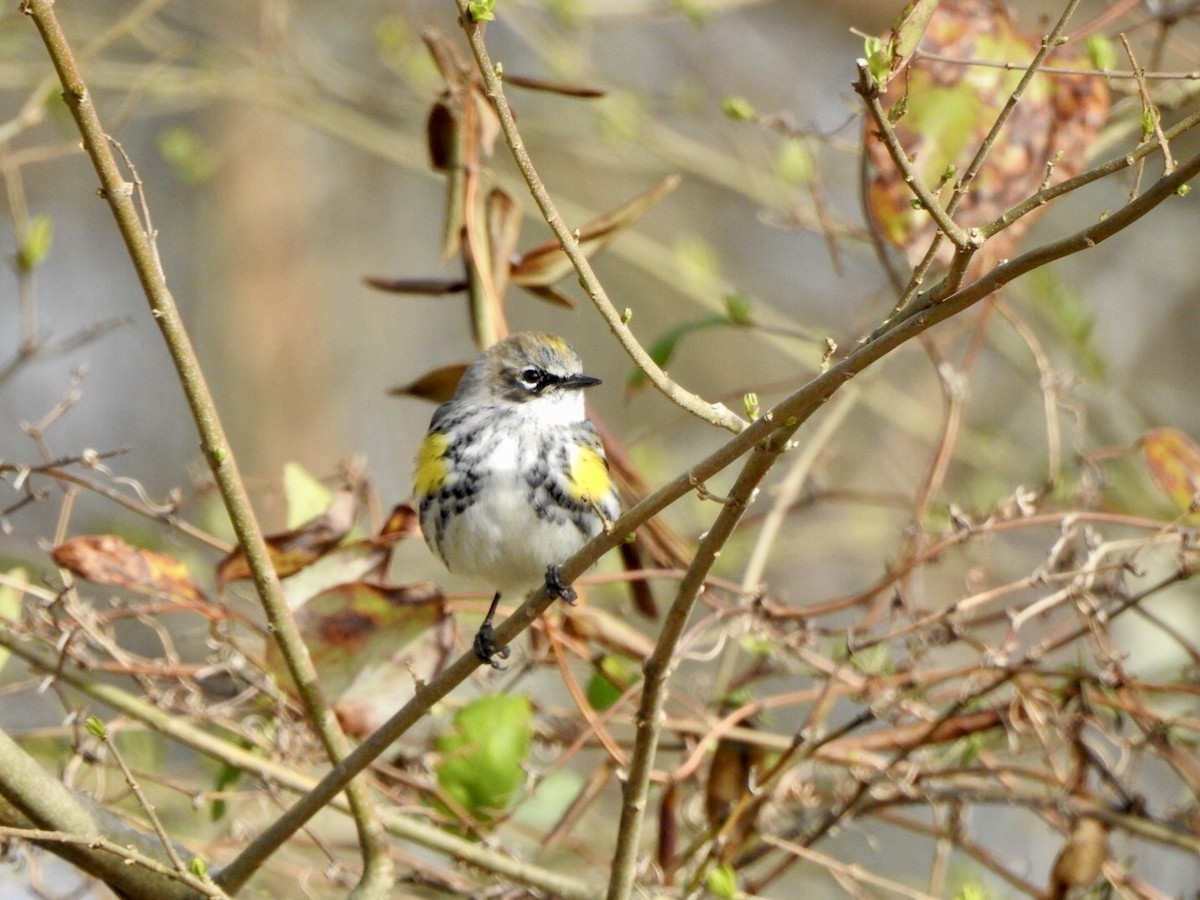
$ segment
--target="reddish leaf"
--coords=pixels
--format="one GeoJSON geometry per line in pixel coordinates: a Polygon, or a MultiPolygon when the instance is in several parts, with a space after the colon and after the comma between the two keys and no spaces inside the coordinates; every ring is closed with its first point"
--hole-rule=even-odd
{"type": "Polygon", "coordinates": [[[578,309],[578,304],[573,300],[553,286],[524,286],[526,291],[543,300],[554,305],[573,310],[578,309]]]}
{"type": "Polygon", "coordinates": [[[1196,496],[1200,491],[1200,447],[1182,432],[1171,428],[1151,430],[1142,439],[1144,456],[1151,475],[1181,514],[1194,510],[1196,496]]]}
{"type": "Polygon", "coordinates": [[[53,549],[52,556],[58,565],[93,583],[114,586],[152,596],[163,596],[189,604],[206,602],[207,599],[184,565],[172,557],[155,551],[134,547],[116,535],[74,537],[53,549]]]}
{"type": "MultiPolygon", "coordinates": [[[[920,18],[929,8],[916,6],[913,19],[902,22],[893,53],[911,53],[910,41],[920,33],[919,50],[960,61],[948,62],[914,56],[903,77],[892,80],[882,100],[896,118],[895,132],[921,181],[933,192],[963,174],[1024,72],[1019,70],[971,65],[975,61],[1005,63],[1032,59],[1040,44],[1040,35],[1020,33],[1001,6],[978,0],[943,0],[926,24],[920,18]]],[[[1082,170],[1088,149],[1107,118],[1110,94],[1102,76],[1042,73],[1034,78],[992,148],[954,217],[964,229],[987,223],[1043,187],[1066,180],[1082,170]]],[[[870,211],[884,238],[903,249],[911,263],[923,256],[936,229],[928,212],[913,206],[913,194],[869,122],[865,136],[866,150],[874,172],[867,194],[870,211]]],[[[1038,215],[1026,215],[988,241],[986,259],[1009,258],[1038,215]]],[[[1056,49],[1047,62],[1054,67],[1088,66],[1085,56],[1078,50],[1056,49]]]]}
{"type": "Polygon", "coordinates": [[[381,545],[389,546],[403,539],[415,538],[421,536],[418,513],[412,505],[406,502],[396,505],[377,536],[371,542],[381,545]]]}
{"type": "MultiPolygon", "coordinates": [[[[413,675],[427,681],[441,669],[452,645],[453,627],[440,589],[428,581],[390,587],[363,581],[336,585],[311,598],[296,614],[297,623],[321,677],[322,687],[334,701],[342,720],[359,737],[374,728],[403,703],[412,692],[403,690],[404,683],[412,684],[413,675]]],[[[285,686],[290,684],[276,646],[272,642],[267,649],[267,664],[285,686]]]]}

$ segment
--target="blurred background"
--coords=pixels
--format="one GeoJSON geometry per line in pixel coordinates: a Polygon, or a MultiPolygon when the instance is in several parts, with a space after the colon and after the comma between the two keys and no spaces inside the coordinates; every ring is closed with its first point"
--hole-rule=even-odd
{"type": "MultiPolygon", "coordinates": [[[[267,530],[283,527],[281,472],[290,461],[325,479],[349,466],[364,473],[384,510],[409,497],[412,459],[433,407],[388,390],[476,353],[462,296],[407,297],[371,289],[363,278],[460,278],[461,261],[441,258],[446,179],[429,167],[425,119],[444,84],[420,36],[433,28],[470,59],[450,2],[279,0],[91,0],[57,5],[104,123],[141,176],[163,264],[267,530]]],[[[809,377],[829,337],[844,351],[884,319],[896,297],[868,239],[860,176],[861,106],[851,87],[865,34],[884,34],[900,3],[721,0],[502,0],[486,41],[505,72],[595,87],[607,93],[593,100],[508,88],[530,155],[569,225],[581,224],[678,172],[683,183],[593,261],[610,296],[646,345],[685,323],[725,313],[730,295],[744,300],[757,327],[706,327],[678,341],[668,366],[673,379],[740,412],[745,392],[757,391],[765,408],[809,377]],[[728,115],[730,97],[748,102],[756,117],[728,115]]],[[[50,250],[28,276],[12,265],[0,284],[0,460],[17,464],[123,448],[106,466],[161,501],[181,490],[185,514],[226,535],[178,382],[31,23],[12,9],[0,17],[0,169],[6,190],[0,254],[14,260],[33,218],[52,222],[50,250]],[[21,343],[32,338],[39,351],[21,360],[21,343]]],[[[1011,286],[1005,296],[1044,341],[1057,372],[1065,457],[1130,446],[1149,428],[1169,425],[1200,437],[1197,403],[1200,269],[1194,197],[1168,203],[1126,233],[1011,286]]],[[[762,579],[796,602],[860,590],[877,578],[901,535],[939,435],[944,408],[936,367],[918,346],[904,348],[855,382],[859,394],[815,466],[813,491],[841,494],[789,519],[785,552],[774,555],[762,579]]],[[[1046,424],[1039,372],[1022,341],[997,324],[966,387],[961,437],[942,499],[971,511],[1047,478],[1046,424]]],[[[589,395],[593,410],[625,444],[652,487],[725,442],[726,435],[688,417],[650,388],[630,389],[631,365],[570,276],[559,287],[580,304],[575,312],[510,289],[507,311],[512,329],[537,328],[565,335],[605,385],[589,395]]],[[[56,533],[157,531],[85,492],[62,523],[59,502],[35,502],[5,516],[0,565],[40,567],[56,533]]],[[[1183,8],[1167,39],[1150,3],[1124,5],[1100,32],[1126,31],[1158,69],[1200,70],[1197,24],[1183,8]]],[[[1124,175],[1064,198],[1038,223],[1025,246],[1071,233],[1124,203],[1135,182],[1124,175]]],[[[1110,121],[1089,150],[1103,160],[1136,145],[1140,109],[1131,85],[1116,83],[1110,121]]],[[[1118,463],[1103,491],[1113,508],[1154,516],[1168,508],[1146,477],[1118,463]]],[[[550,238],[503,145],[486,163],[488,180],[505,186],[525,210],[522,250],[550,238]]],[[[1062,3],[1027,0],[1009,5],[1017,29],[1040,34],[1061,13],[1062,3]]],[[[398,550],[396,579],[444,578],[425,548],[412,541],[398,550]]],[[[689,541],[707,526],[715,508],[694,499],[671,509],[667,520],[689,541]]],[[[1015,828],[1007,851],[1043,874],[1054,851],[1015,828]]],[[[1165,855],[1168,892],[1195,889],[1200,865],[1165,855]]],[[[0,718],[19,725],[58,721],[57,705],[42,712],[0,699],[0,718]]],[[[1166,600],[1182,629],[1200,628],[1192,590],[1166,600]]],[[[739,581],[752,533],[736,540],[716,573],[739,581]]],[[[1082,26],[1119,4],[1084,1],[1073,21],[1082,26]]],[[[949,322],[933,338],[961,348],[970,326],[949,322]]],[[[1000,555],[987,563],[995,575],[1030,563],[1000,555]]],[[[959,584],[974,560],[950,563],[946,583],[959,584]]],[[[1194,107],[1181,88],[1164,115],[1194,107]]],[[[0,509],[18,500],[9,480],[0,486],[0,509]]],[[[904,871],[904,842],[892,845],[896,870],[904,871]]],[[[1175,149],[1178,158],[1196,150],[1192,136],[1175,149]]]]}

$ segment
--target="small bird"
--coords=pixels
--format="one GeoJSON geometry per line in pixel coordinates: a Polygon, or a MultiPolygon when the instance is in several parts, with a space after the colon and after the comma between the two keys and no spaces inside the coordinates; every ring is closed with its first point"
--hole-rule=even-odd
{"type": "Polygon", "coordinates": [[[619,500],[595,426],[585,416],[583,389],[602,383],[598,378],[583,374],[580,358],[563,339],[544,332],[522,332],[495,343],[466,369],[453,398],[437,408],[417,457],[414,491],[425,541],[451,572],[472,578],[497,590],[473,644],[477,657],[498,670],[510,651],[495,644],[493,622],[502,592],[527,592],[543,581],[549,593],[572,604],[576,592],[560,580],[559,565],[620,515],[619,500]]]}

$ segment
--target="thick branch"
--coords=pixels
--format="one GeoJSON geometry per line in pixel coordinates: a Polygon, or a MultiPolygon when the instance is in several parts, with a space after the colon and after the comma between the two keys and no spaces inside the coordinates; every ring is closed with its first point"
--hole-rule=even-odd
{"type": "MultiPolygon", "coordinates": [[[[158,839],[131,829],[84,797],[75,794],[57,779],[50,775],[5,732],[0,731],[0,765],[4,773],[0,783],[0,794],[33,825],[44,830],[79,837],[83,842],[48,842],[50,848],[126,896],[186,899],[194,897],[197,891],[208,896],[225,896],[187,873],[174,871],[158,839]],[[128,854],[115,855],[109,847],[125,845],[128,854]]],[[[10,825],[24,824],[10,815],[0,815],[10,825]]],[[[178,852],[190,858],[192,854],[181,847],[178,852]]]]}

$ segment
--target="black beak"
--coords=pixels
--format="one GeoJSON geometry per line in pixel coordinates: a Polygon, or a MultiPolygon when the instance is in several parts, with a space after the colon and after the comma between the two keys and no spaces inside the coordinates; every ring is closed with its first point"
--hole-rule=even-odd
{"type": "Polygon", "coordinates": [[[581,374],[564,377],[559,381],[560,386],[566,388],[581,389],[601,384],[601,379],[597,377],[581,374]]]}

